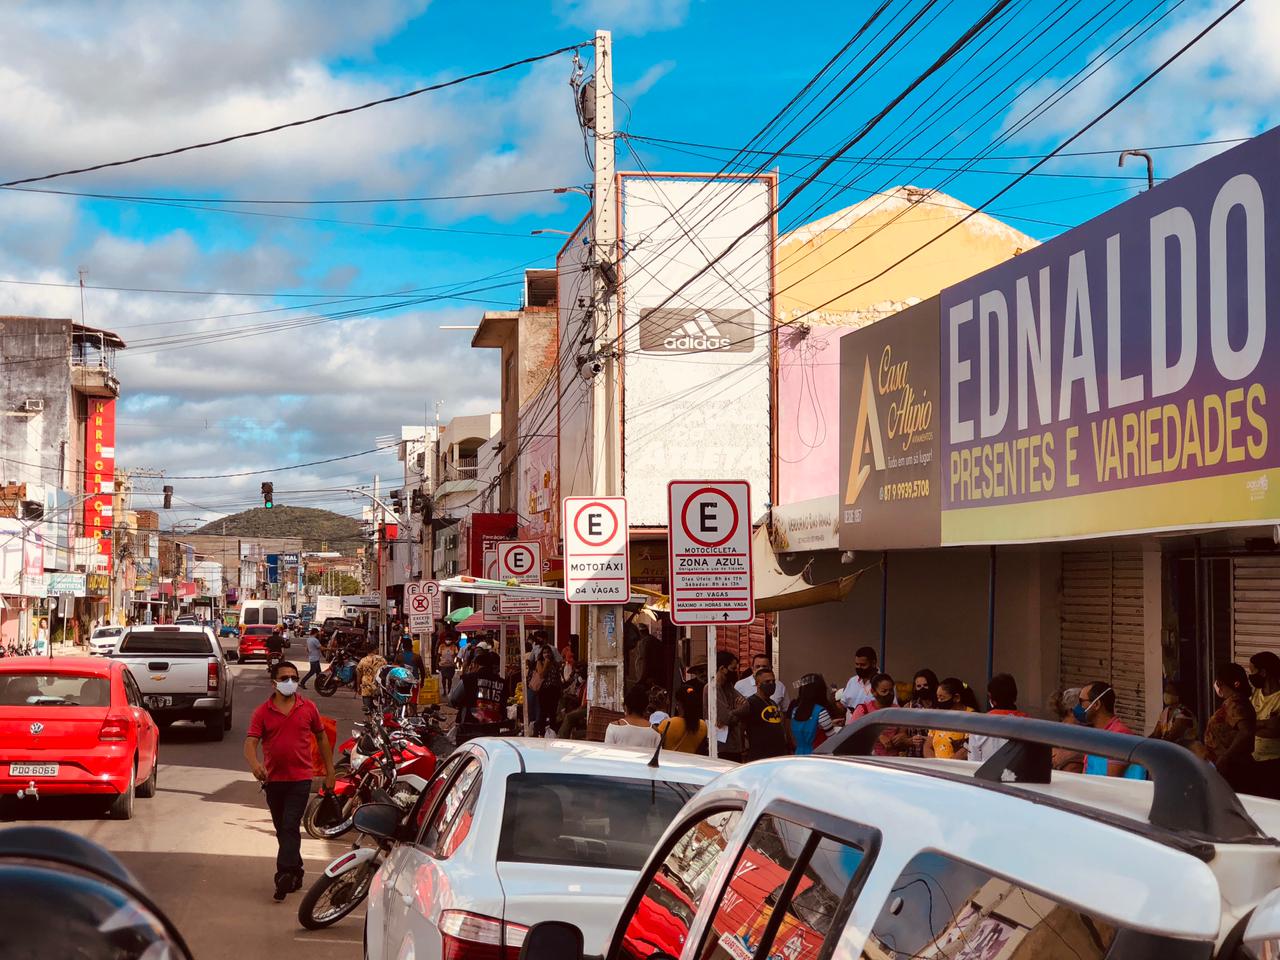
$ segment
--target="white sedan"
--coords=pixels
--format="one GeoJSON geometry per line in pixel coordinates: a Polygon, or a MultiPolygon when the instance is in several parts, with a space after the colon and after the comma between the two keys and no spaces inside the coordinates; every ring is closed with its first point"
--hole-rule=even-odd
{"type": "Polygon", "coordinates": [[[649,751],[581,741],[483,738],[466,743],[441,767],[420,810],[416,842],[397,845],[371,884],[366,921],[366,957],[372,960],[427,960],[474,956],[516,960],[527,928],[544,919],[568,920],[583,930],[588,953],[601,954],[641,868],[668,824],[700,787],[737,764],[663,750],[654,768],[649,751]]]}
{"type": "Polygon", "coordinates": [[[108,656],[113,652],[120,641],[124,630],[123,626],[101,626],[93,629],[88,642],[90,655],[108,656]]]}

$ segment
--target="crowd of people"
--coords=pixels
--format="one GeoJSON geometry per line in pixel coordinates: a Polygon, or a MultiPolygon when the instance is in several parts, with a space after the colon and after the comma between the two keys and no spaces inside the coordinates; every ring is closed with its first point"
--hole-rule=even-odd
{"type": "MultiPolygon", "coordinates": [[[[677,691],[668,714],[663,692],[637,683],[625,692],[623,717],[607,726],[605,742],[706,754],[710,735],[716,736],[718,756],[739,762],[814,751],[842,725],[891,706],[976,712],[1016,717],[1030,716],[1019,707],[1017,680],[1007,673],[996,674],[987,682],[984,701],[973,687],[956,677],[939,678],[930,668],[916,671],[910,683],[901,683],[879,669],[877,651],[867,646],[856,651],[853,674],[843,688],[832,689],[821,674],[809,673],[796,680],[790,697],[766,654],[754,656],[749,670],[742,672],[737,655],[722,651],[717,655],[715,675],[709,684],[693,673],[677,691]],[[715,732],[707,727],[709,699],[715,695],[715,732]]],[[[1266,650],[1251,657],[1249,668],[1230,662],[1218,665],[1213,684],[1219,706],[1202,728],[1173,681],[1165,683],[1164,706],[1148,736],[1180,745],[1209,761],[1237,791],[1280,798],[1280,657],[1266,650]]],[[[872,751],[877,755],[985,761],[1005,743],[994,737],[921,726],[886,727],[879,732],[872,751]]],[[[1107,682],[1100,680],[1055,692],[1049,707],[1058,721],[1139,736],[1119,715],[1117,691],[1107,682]]],[[[1055,769],[1100,776],[1145,778],[1146,770],[1123,761],[1058,749],[1052,754],[1055,769]]]]}

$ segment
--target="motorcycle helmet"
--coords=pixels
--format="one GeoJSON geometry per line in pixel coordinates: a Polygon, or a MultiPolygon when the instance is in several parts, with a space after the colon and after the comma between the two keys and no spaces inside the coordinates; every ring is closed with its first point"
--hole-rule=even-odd
{"type": "Polygon", "coordinates": [[[179,931],[141,888],[129,872],[105,850],[87,839],[53,828],[23,826],[0,831],[0,957],[72,957],[97,960],[191,960],[191,953],[179,931]],[[41,923],[23,922],[41,916],[41,923]]]}
{"type": "Polygon", "coordinates": [[[397,666],[391,668],[387,671],[383,680],[383,686],[392,699],[399,703],[406,703],[411,700],[415,683],[413,676],[406,668],[397,666]]]}

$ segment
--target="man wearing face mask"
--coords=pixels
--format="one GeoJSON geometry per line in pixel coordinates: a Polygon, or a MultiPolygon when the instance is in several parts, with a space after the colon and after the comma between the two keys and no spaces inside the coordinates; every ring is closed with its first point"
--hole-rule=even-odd
{"type": "MultiPolygon", "coordinates": [[[[1095,680],[1081,689],[1078,696],[1078,702],[1072,709],[1073,716],[1080,724],[1104,730],[1132,735],[1133,731],[1116,714],[1116,693],[1109,683],[1095,680]]],[[[1116,760],[1094,755],[1085,755],[1085,774],[1117,777],[1124,776],[1129,764],[1122,760],[1116,760]]]]}
{"type": "Polygon", "coordinates": [[[745,700],[748,706],[745,722],[747,741],[745,759],[749,761],[791,754],[793,750],[788,727],[783,721],[783,715],[777,703],[773,698],[777,685],[773,671],[768,667],[762,667],[754,674],[755,692],[745,700]]]}
{"type": "Polygon", "coordinates": [[[316,704],[298,694],[298,671],[291,662],[283,661],[273,666],[274,693],[252,714],[244,746],[244,756],[254,777],[262,783],[278,841],[274,897],[277,902],[301,888],[303,875],[300,826],[311,792],[313,770],[312,743],[316,745],[324,762],[326,787],[332,790],[336,781],[331,749],[316,704]],[[258,760],[260,744],[263,761],[258,760]]]}
{"type": "Polygon", "coordinates": [[[876,700],[872,688],[872,680],[878,672],[878,656],[875,650],[867,645],[856,650],[854,662],[855,672],[837,698],[846,708],[846,721],[852,720],[854,711],[861,705],[876,700]]]}

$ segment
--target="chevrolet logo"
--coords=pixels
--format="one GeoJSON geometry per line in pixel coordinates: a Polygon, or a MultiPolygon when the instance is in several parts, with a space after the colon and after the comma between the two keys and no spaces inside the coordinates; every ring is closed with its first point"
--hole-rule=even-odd
{"type": "Polygon", "coordinates": [[[29,728],[32,735],[38,735],[43,731],[44,725],[38,721],[32,723],[29,728]]]}

